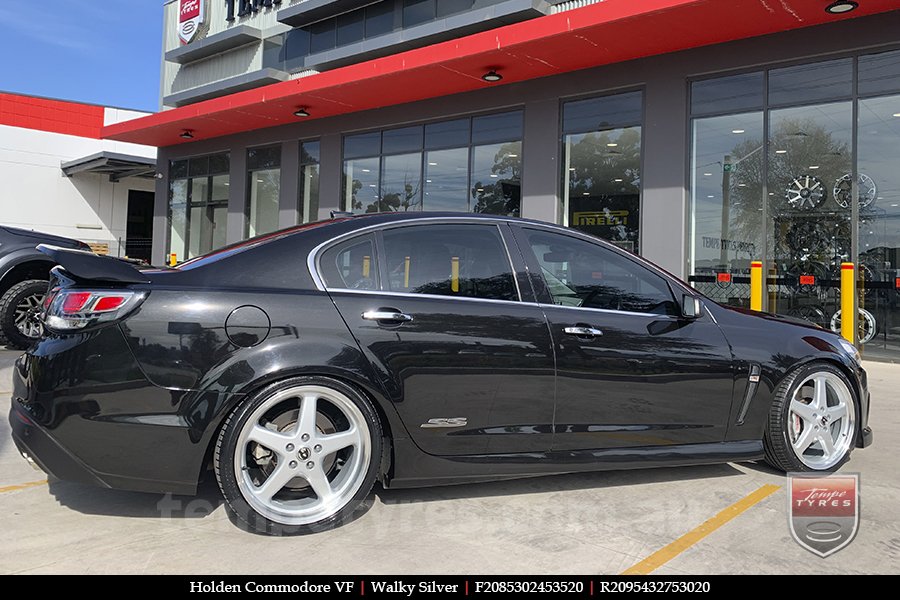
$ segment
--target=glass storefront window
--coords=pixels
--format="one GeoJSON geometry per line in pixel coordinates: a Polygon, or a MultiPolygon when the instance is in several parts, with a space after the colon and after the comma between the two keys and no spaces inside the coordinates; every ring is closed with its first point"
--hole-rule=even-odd
{"type": "Polygon", "coordinates": [[[469,210],[467,199],[468,195],[468,166],[469,152],[467,147],[441,150],[426,151],[425,164],[424,202],[428,210],[465,212],[469,210]]]}
{"type": "MultiPolygon", "coordinates": [[[[694,119],[692,128],[691,217],[691,262],[694,274],[714,279],[717,273],[724,272],[749,277],[750,262],[761,258],[763,246],[763,167],[765,156],[764,147],[763,112],[757,112],[694,119]]],[[[725,286],[712,285],[703,288],[704,293],[719,301],[740,306],[749,306],[749,285],[743,283],[725,286]]]]}
{"type": "Polygon", "coordinates": [[[470,212],[516,216],[520,215],[521,195],[521,141],[473,147],[472,149],[471,188],[471,199],[470,212]]]}
{"type": "Polygon", "coordinates": [[[853,59],[848,58],[800,65],[769,70],[768,91],[768,100],[771,105],[783,105],[825,100],[850,96],[852,92],[853,59]]]}
{"type": "Polygon", "coordinates": [[[893,92],[900,92],[900,50],[886,52],[858,57],[858,88],[859,94],[877,94],[893,92]]]}
{"type": "MultiPolygon", "coordinates": [[[[858,184],[857,189],[859,212],[858,237],[858,270],[860,282],[858,306],[862,315],[860,338],[864,343],[863,352],[866,357],[890,358],[895,360],[900,352],[900,293],[897,284],[900,273],[900,171],[898,167],[898,150],[900,146],[900,94],[884,97],[860,99],[858,113],[858,184]]],[[[860,65],[862,76],[862,58],[860,65]]]]}
{"type": "Polygon", "coordinates": [[[380,212],[415,211],[422,210],[421,190],[421,166],[422,156],[421,152],[406,154],[383,156],[382,163],[380,194],[380,212]]]}
{"type": "Polygon", "coordinates": [[[318,220],[319,199],[320,157],[320,144],[317,140],[300,143],[299,196],[300,223],[307,223],[318,220]]]}
{"type": "Polygon", "coordinates": [[[179,262],[207,253],[225,244],[228,196],[229,192],[229,157],[227,153],[174,161],[170,162],[169,211],[169,241],[168,252],[175,255],[179,262]]]}
{"type": "Polygon", "coordinates": [[[344,165],[344,194],[346,210],[354,212],[380,212],[380,207],[378,187],[380,168],[380,158],[372,158],[345,160],[344,165]]]}
{"type": "Polygon", "coordinates": [[[851,211],[849,203],[841,204],[841,196],[834,193],[843,177],[852,174],[852,103],[842,102],[771,110],[769,120],[768,187],[769,238],[767,246],[770,268],[775,270],[775,284],[770,291],[769,310],[806,319],[828,327],[831,318],[839,308],[840,263],[851,258],[851,211]]]}
{"type": "Polygon", "coordinates": [[[280,167],[281,151],[280,145],[267,147],[249,149],[247,155],[247,189],[246,214],[247,218],[245,236],[252,237],[277,230],[279,221],[279,204],[281,171],[280,167]]]}
{"type": "Polygon", "coordinates": [[[184,250],[187,237],[187,203],[189,183],[187,179],[172,179],[169,191],[169,244],[170,252],[180,254],[179,258],[184,258],[184,250]]]}
{"type": "Polygon", "coordinates": [[[749,260],[763,260],[767,278],[763,299],[763,309],[800,318],[839,332],[841,323],[840,266],[843,261],[857,262],[857,341],[867,356],[895,358],[900,352],[900,194],[897,160],[900,132],[900,50],[764,70],[757,73],[700,81],[692,83],[691,283],[705,294],[730,305],[749,305],[749,260]],[[738,110],[750,98],[766,97],[754,112],[738,110]]]}
{"type": "Polygon", "coordinates": [[[691,89],[691,112],[695,115],[702,115],[729,112],[741,112],[756,108],[761,108],[764,103],[764,72],[753,72],[693,82],[691,89]]]}
{"type": "Polygon", "coordinates": [[[593,234],[634,252],[639,252],[639,238],[641,179],[641,126],[642,96],[639,91],[619,95],[568,102],[563,107],[564,151],[563,171],[562,218],[563,224],[593,234]]]}
{"type": "Polygon", "coordinates": [[[344,173],[343,192],[345,209],[358,212],[403,211],[414,210],[476,212],[519,216],[521,200],[522,111],[502,113],[354,135],[344,137],[344,173]]]}

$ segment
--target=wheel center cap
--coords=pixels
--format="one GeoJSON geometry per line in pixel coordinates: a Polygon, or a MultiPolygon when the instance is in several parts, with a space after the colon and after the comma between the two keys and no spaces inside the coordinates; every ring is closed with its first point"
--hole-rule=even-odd
{"type": "Polygon", "coordinates": [[[307,447],[302,447],[298,452],[298,457],[302,460],[306,460],[310,455],[310,449],[307,447]]]}
{"type": "Polygon", "coordinates": [[[829,417],[828,415],[824,415],[820,418],[820,422],[822,426],[827,426],[829,422],[829,417]]]}

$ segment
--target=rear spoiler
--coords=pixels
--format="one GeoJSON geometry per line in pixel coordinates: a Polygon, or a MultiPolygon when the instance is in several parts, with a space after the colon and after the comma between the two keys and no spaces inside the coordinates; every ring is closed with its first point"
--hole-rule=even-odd
{"type": "Polygon", "coordinates": [[[128,284],[149,283],[149,279],[133,266],[116,258],[98,255],[88,251],[61,247],[45,244],[39,244],[36,249],[49,257],[52,261],[61,266],[70,274],[77,279],[112,283],[123,283],[128,284]]]}

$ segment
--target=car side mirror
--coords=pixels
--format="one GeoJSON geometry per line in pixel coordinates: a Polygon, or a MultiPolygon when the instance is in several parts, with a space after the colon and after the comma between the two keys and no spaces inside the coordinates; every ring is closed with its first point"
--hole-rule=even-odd
{"type": "Polygon", "coordinates": [[[687,294],[682,297],[682,305],[681,312],[683,317],[687,319],[696,319],[701,316],[702,304],[700,299],[687,294]]]}

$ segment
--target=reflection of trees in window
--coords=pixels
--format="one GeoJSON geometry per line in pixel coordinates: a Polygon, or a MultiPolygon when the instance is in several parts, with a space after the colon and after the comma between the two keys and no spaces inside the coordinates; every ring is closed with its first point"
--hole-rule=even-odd
{"type": "Polygon", "coordinates": [[[371,204],[366,208],[366,212],[403,212],[413,210],[421,210],[420,182],[418,176],[413,180],[406,174],[403,184],[395,191],[389,190],[385,190],[380,200],[377,204],[371,204]]]}
{"type": "MultiPolygon", "coordinates": [[[[387,191],[380,199],[376,198],[373,202],[365,204],[364,212],[368,213],[383,212],[400,212],[421,210],[420,187],[419,180],[405,177],[404,183],[395,191],[387,191]]],[[[363,202],[358,199],[358,194],[364,185],[359,179],[353,179],[351,185],[351,199],[353,210],[363,210],[363,202]]]]}
{"type": "MultiPolygon", "coordinates": [[[[473,200],[472,212],[511,216],[519,216],[521,200],[521,160],[520,153],[521,143],[517,141],[499,145],[494,155],[489,177],[486,181],[474,172],[478,170],[477,161],[473,168],[473,180],[470,193],[473,200]]],[[[484,148],[475,147],[472,151],[476,153],[475,161],[478,160],[477,153],[484,148]]]]}
{"type": "MultiPolygon", "coordinates": [[[[850,210],[839,207],[832,197],[833,182],[850,170],[850,148],[848,142],[835,139],[834,135],[813,119],[785,119],[775,125],[771,136],[768,160],[768,208],[771,218],[777,218],[781,215],[809,216],[802,221],[795,219],[783,223],[783,231],[773,232],[785,241],[794,240],[789,246],[803,243],[803,248],[789,248],[791,254],[802,254],[804,258],[827,262],[837,253],[849,252],[849,227],[843,228],[834,220],[841,221],[850,218],[850,210]],[[818,208],[801,212],[791,207],[786,198],[786,191],[797,176],[813,175],[822,181],[827,198],[818,208]],[[810,229],[801,235],[796,235],[802,228],[810,229]],[[811,222],[814,214],[822,217],[811,222]],[[819,167],[811,170],[810,165],[819,167]]],[[[734,166],[729,176],[723,177],[723,202],[729,212],[726,229],[721,233],[724,239],[758,240],[763,227],[761,206],[764,156],[761,139],[749,139],[735,145],[731,152],[734,166]]],[[[759,253],[759,249],[748,245],[746,253],[759,253]]]]}
{"type": "Polygon", "coordinates": [[[361,189],[363,185],[359,179],[354,178],[351,183],[351,204],[353,211],[358,210],[362,208],[362,203],[358,199],[358,193],[361,189]]]}
{"type": "Polygon", "coordinates": [[[568,155],[568,201],[569,225],[615,242],[623,242],[626,247],[636,251],[639,235],[641,132],[639,126],[620,129],[571,135],[567,137],[568,155]]]}
{"type": "Polygon", "coordinates": [[[570,195],[582,195],[586,192],[592,196],[600,196],[612,194],[637,194],[640,186],[640,130],[636,128],[628,128],[615,138],[608,132],[587,133],[576,143],[571,145],[569,180],[570,195]],[[621,178],[623,182],[614,182],[615,178],[621,178]],[[613,143],[618,145],[614,147],[608,147],[613,143]]]}

